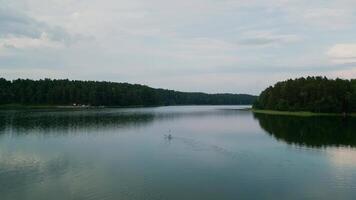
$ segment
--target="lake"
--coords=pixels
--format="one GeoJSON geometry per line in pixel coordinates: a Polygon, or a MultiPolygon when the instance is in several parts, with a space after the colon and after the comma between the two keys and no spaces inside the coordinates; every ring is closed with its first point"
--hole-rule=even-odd
{"type": "Polygon", "coordinates": [[[60,200],[67,199],[86,200],[90,199],[129,200],[158,200],[162,199],[177,200],[270,199],[356,199],[356,119],[335,117],[298,117],[255,114],[247,110],[240,110],[245,106],[173,106],[167,107],[111,109],[63,110],[44,110],[0,111],[0,200],[60,200]]]}

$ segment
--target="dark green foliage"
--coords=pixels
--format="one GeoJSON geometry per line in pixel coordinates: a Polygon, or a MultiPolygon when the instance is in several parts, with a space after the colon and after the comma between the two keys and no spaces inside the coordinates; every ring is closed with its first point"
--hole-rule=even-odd
{"type": "Polygon", "coordinates": [[[262,109],[286,111],[309,111],[314,112],[345,113],[356,112],[356,80],[330,79],[323,77],[308,77],[306,78],[292,79],[285,81],[276,83],[273,87],[269,87],[261,93],[258,99],[254,104],[254,108],[258,109],[262,109]]]}
{"type": "Polygon", "coordinates": [[[179,92],[171,90],[157,89],[151,88],[147,86],[134,84],[122,83],[87,81],[55,80],[48,79],[40,80],[19,79],[12,81],[8,81],[4,79],[0,79],[0,104],[43,105],[73,105],[112,106],[135,106],[139,105],[143,106],[162,105],[230,105],[251,104],[256,100],[255,96],[240,94],[216,94],[194,93],[179,92]]]}

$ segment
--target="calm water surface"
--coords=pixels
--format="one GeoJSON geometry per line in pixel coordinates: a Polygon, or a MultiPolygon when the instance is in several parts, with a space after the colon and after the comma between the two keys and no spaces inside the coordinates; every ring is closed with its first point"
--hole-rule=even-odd
{"type": "Polygon", "coordinates": [[[262,115],[240,110],[238,106],[188,106],[184,107],[170,107],[65,111],[0,111],[0,200],[79,199],[148,200],[171,199],[184,200],[257,199],[356,199],[356,118],[345,119],[334,117],[293,117],[262,115]],[[168,139],[166,134],[171,134],[174,138],[168,139]]]}

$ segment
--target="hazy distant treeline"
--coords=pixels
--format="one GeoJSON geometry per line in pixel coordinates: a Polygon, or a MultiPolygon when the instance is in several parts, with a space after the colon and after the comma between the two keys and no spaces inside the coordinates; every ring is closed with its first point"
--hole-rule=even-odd
{"type": "Polygon", "coordinates": [[[324,112],[334,112],[338,113],[347,112],[356,112],[356,80],[330,79],[323,77],[308,77],[306,78],[301,78],[279,82],[263,91],[260,95],[258,99],[254,104],[254,108],[261,109],[288,111],[301,111],[324,112]]]}
{"type": "Polygon", "coordinates": [[[151,88],[147,86],[135,84],[109,82],[87,81],[55,80],[49,79],[39,80],[19,79],[11,81],[0,78],[0,104],[43,105],[87,105],[98,106],[102,105],[107,106],[123,106],[146,105],[228,105],[251,104],[255,101],[256,97],[254,96],[242,94],[215,94],[195,93],[179,92],[171,90],[159,89],[151,88]]]}

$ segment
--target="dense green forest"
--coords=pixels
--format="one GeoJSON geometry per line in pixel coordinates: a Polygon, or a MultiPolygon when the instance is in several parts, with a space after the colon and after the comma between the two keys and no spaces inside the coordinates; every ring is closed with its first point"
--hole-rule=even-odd
{"type": "Polygon", "coordinates": [[[256,109],[278,110],[283,111],[308,111],[322,113],[326,112],[333,113],[347,113],[356,112],[356,80],[330,79],[323,77],[308,77],[306,78],[300,78],[292,80],[292,79],[285,81],[276,83],[274,86],[269,87],[262,92],[256,101],[253,106],[256,109]]]}
{"type": "Polygon", "coordinates": [[[159,105],[232,105],[251,104],[255,101],[256,97],[251,95],[241,94],[215,94],[197,93],[179,92],[171,90],[159,89],[151,88],[147,86],[135,84],[108,82],[65,80],[55,80],[49,79],[39,80],[19,79],[11,81],[1,78],[0,81],[0,105],[12,104],[27,105],[72,105],[111,106],[135,106],[140,105],[144,106],[159,105]]]}

